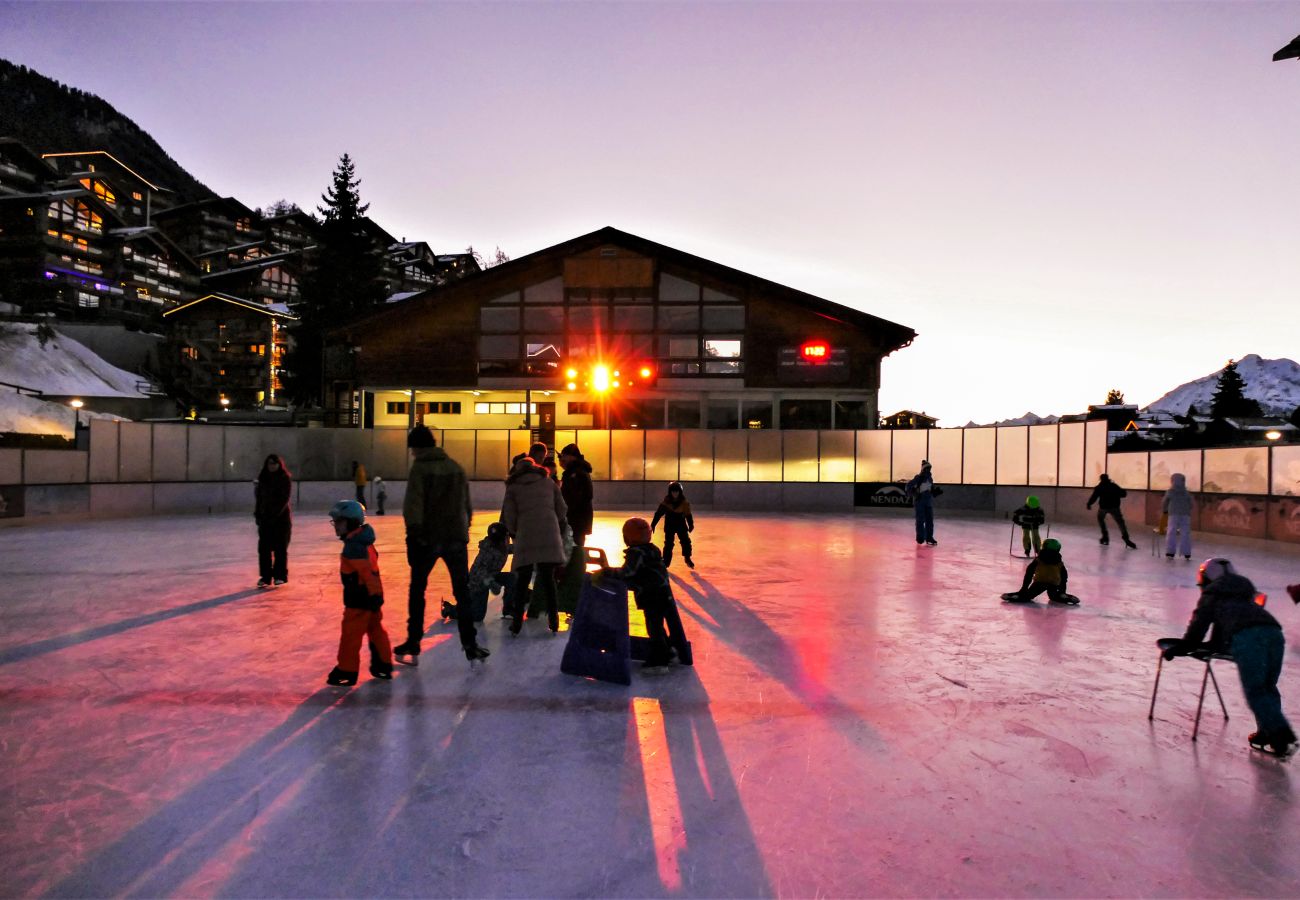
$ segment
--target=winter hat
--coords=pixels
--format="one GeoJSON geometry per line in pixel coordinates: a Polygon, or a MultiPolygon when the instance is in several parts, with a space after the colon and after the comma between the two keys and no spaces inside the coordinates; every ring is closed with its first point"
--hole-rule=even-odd
{"type": "Polygon", "coordinates": [[[1206,587],[1225,575],[1233,575],[1237,574],[1230,560],[1223,558],[1211,558],[1204,561],[1198,569],[1197,586],[1206,587]]]}
{"type": "Polygon", "coordinates": [[[652,537],[650,524],[644,518],[634,517],[626,520],[622,527],[622,535],[626,545],[647,544],[651,543],[652,537]]]}
{"type": "Polygon", "coordinates": [[[509,533],[507,527],[501,522],[494,522],[488,526],[487,533],[487,538],[492,541],[498,543],[504,543],[508,538],[509,533]]]}
{"type": "Polygon", "coordinates": [[[582,454],[579,449],[576,443],[570,443],[561,450],[559,455],[562,456],[569,455],[581,458],[582,454]]]}
{"type": "Polygon", "coordinates": [[[428,427],[422,424],[418,424],[409,432],[407,442],[408,448],[415,449],[420,449],[434,447],[436,446],[436,441],[432,433],[428,427]]]}
{"type": "Polygon", "coordinates": [[[1026,506],[1031,509],[1038,509],[1040,506],[1040,502],[1038,496],[1031,495],[1026,498],[1026,506]]]}
{"type": "Polygon", "coordinates": [[[1053,538],[1050,538],[1042,543],[1042,549],[1045,550],[1055,551],[1059,552],[1061,548],[1061,543],[1057,540],[1053,538]]]}

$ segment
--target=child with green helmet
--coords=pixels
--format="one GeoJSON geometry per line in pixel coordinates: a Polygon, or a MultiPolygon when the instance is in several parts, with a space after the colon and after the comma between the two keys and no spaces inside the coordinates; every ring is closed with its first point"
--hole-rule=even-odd
{"type": "Polygon", "coordinates": [[[1020,590],[1002,595],[1003,600],[1007,602],[1031,603],[1035,597],[1047,592],[1050,602],[1077,605],[1080,600],[1067,592],[1068,573],[1061,554],[1061,542],[1050,538],[1043,542],[1039,554],[1026,568],[1020,590]]]}
{"type": "Polygon", "coordinates": [[[1031,546],[1035,554],[1039,554],[1043,546],[1040,536],[1039,528],[1045,524],[1045,513],[1042,509],[1037,496],[1031,495],[1026,498],[1025,504],[1014,512],[1012,516],[1013,523],[1022,529],[1022,544],[1025,558],[1029,558],[1031,546]]]}

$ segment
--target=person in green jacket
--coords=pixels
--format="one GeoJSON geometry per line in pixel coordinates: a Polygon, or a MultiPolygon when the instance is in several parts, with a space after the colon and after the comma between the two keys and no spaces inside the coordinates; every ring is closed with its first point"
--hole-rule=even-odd
{"type": "MultiPolygon", "coordinates": [[[[406,536],[407,559],[411,572],[408,596],[407,638],[393,651],[397,661],[417,666],[424,632],[425,594],[429,576],[438,559],[442,559],[447,567],[455,600],[461,609],[468,609],[468,543],[472,511],[467,477],[462,467],[437,446],[434,436],[425,425],[417,425],[408,435],[408,446],[415,455],[408,476],[403,508],[406,536]]],[[[470,661],[487,657],[490,652],[477,645],[473,616],[457,616],[461,645],[470,661]]]]}

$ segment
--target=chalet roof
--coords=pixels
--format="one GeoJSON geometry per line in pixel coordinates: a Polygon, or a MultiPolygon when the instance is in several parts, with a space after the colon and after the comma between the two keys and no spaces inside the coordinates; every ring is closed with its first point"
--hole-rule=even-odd
{"type": "Polygon", "coordinates": [[[171,193],[170,189],[165,188],[154,184],[106,151],[100,150],[88,150],[90,151],[45,153],[40,156],[44,159],[67,157],[89,156],[94,155],[105,157],[111,160],[122,169],[129,173],[152,190],[157,191],[171,193]]]}
{"type": "Polygon", "coordinates": [[[296,316],[292,315],[284,304],[278,303],[265,305],[257,304],[235,296],[221,293],[210,293],[163,313],[164,318],[172,316],[206,302],[224,302],[245,309],[261,313],[273,318],[296,320],[296,316]]]}
{"type": "Polygon", "coordinates": [[[172,217],[208,207],[226,207],[241,215],[253,218],[255,213],[235,197],[218,197],[177,205],[164,210],[160,210],[153,213],[154,218],[163,218],[172,217]]]}
{"type": "Polygon", "coordinates": [[[923,412],[919,412],[905,409],[884,417],[890,419],[902,416],[916,417],[930,419],[937,422],[937,417],[933,417],[923,412]]]}
{"type": "Polygon", "coordinates": [[[23,157],[36,168],[42,170],[47,177],[52,179],[58,177],[57,171],[39,154],[32,150],[28,146],[18,139],[6,137],[0,137],[0,149],[23,157]]]}
{"type": "Polygon", "coordinates": [[[257,246],[261,246],[269,242],[265,240],[259,240],[206,251],[196,255],[195,259],[246,249],[257,246]]]}
{"type": "Polygon", "coordinates": [[[226,276],[269,268],[289,262],[297,254],[289,253],[284,253],[270,256],[255,258],[244,265],[204,274],[201,279],[206,281],[219,279],[226,276]]]}
{"type": "Polygon", "coordinates": [[[352,327],[375,319],[403,313],[402,305],[426,297],[449,295],[471,287],[478,289],[498,283],[510,283],[522,271],[527,271],[541,261],[564,258],[608,244],[612,244],[710,275],[719,279],[748,285],[773,294],[833,321],[881,333],[887,345],[886,353],[908,346],[918,334],[911,328],[698,256],[608,226],[598,230],[489,268],[469,278],[430,288],[406,300],[375,312],[347,327],[352,327]]]}

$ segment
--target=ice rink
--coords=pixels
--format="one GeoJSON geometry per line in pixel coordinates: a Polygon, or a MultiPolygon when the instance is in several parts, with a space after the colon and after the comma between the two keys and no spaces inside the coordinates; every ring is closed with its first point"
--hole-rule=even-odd
{"type": "MultiPolygon", "coordinates": [[[[1213,552],[1229,555],[1263,592],[1291,639],[1281,685],[1285,711],[1300,726],[1300,616],[1282,586],[1300,580],[1300,555],[1198,540],[1192,563],[1150,556],[1148,531],[1136,532],[1140,550],[1098,546],[1093,528],[1058,526],[1079,608],[1004,606],[998,594],[1018,587],[1025,560],[1009,556],[1006,521],[949,518],[939,509],[935,549],[915,546],[910,518],[878,515],[732,515],[698,512],[695,572],[673,566],[674,587],[695,651],[696,667],[635,678],[630,688],[579,680],[558,672],[564,642],[533,622],[512,640],[493,600],[481,637],[493,657],[473,672],[458,649],[454,625],[432,621],[419,667],[348,689],[323,685],[335,655],[341,609],[336,540],[322,515],[296,515],[288,587],[259,593],[252,516],[178,517],[3,527],[0,648],[0,891],[3,895],[313,897],[358,896],[1298,896],[1300,814],[1292,797],[1298,764],[1251,752],[1245,739],[1254,726],[1231,663],[1215,666],[1231,718],[1226,723],[1210,690],[1197,743],[1189,740],[1204,666],[1185,658],[1166,664],[1154,723],[1147,720],[1159,636],[1180,635],[1196,598],[1195,563],[1213,552]]],[[[377,519],[389,635],[402,637],[407,585],[400,515],[377,519]]],[[[591,545],[618,551],[621,513],[599,515],[591,545]]],[[[441,563],[430,586],[430,609],[451,592],[441,563]]],[[[491,519],[479,513],[475,542],[491,519]]]]}

